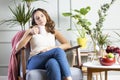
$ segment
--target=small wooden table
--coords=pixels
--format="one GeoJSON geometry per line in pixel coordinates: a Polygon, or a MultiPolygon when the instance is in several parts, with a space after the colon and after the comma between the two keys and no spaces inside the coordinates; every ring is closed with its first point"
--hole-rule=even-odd
{"type": "Polygon", "coordinates": [[[120,71],[120,64],[114,64],[110,66],[103,66],[97,61],[92,61],[94,62],[89,62],[83,63],[83,66],[87,67],[87,74],[88,72],[87,76],[87,80],[92,80],[92,74],[95,72],[103,72],[104,70],[105,74],[105,80],[108,80],[107,76],[107,72],[112,70],[115,71],[120,71]]]}

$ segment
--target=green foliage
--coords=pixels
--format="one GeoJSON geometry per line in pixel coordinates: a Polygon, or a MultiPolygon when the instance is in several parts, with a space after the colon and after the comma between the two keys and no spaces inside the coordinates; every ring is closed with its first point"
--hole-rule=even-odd
{"type": "Polygon", "coordinates": [[[108,45],[112,42],[107,38],[109,37],[107,33],[107,35],[100,34],[99,36],[98,34],[97,40],[99,48],[102,48],[103,50],[103,47],[108,45]]]}
{"type": "Polygon", "coordinates": [[[100,49],[101,48],[102,48],[107,45],[111,43],[111,41],[107,38],[109,37],[107,33],[107,35],[103,34],[103,30],[102,27],[103,29],[103,24],[107,15],[107,12],[112,4],[113,4],[115,0],[113,0],[109,3],[106,3],[102,5],[98,11],[98,14],[99,18],[97,22],[96,21],[96,25],[95,28],[91,29],[90,28],[91,23],[92,22],[88,21],[89,20],[85,18],[86,14],[90,11],[90,7],[89,6],[85,8],[81,8],[80,10],[76,10],[75,8],[74,12],[77,14],[69,13],[71,12],[65,13],[62,14],[67,17],[69,16],[73,18],[77,21],[76,24],[77,25],[79,25],[79,27],[76,27],[77,30],[80,35],[81,35],[80,31],[81,33],[80,27],[84,28],[85,29],[87,34],[89,34],[93,42],[94,46],[95,49],[96,45],[98,45],[100,49]]]}
{"type": "Polygon", "coordinates": [[[111,44],[111,41],[108,39],[109,37],[108,33],[107,35],[105,34],[103,34],[103,24],[107,15],[107,12],[112,4],[113,4],[115,0],[113,0],[109,3],[106,3],[102,5],[98,11],[98,14],[99,18],[97,22],[96,21],[96,25],[95,28],[91,29],[92,30],[87,29],[85,30],[88,30],[88,34],[89,34],[93,42],[94,47],[94,51],[97,53],[96,45],[98,45],[99,49],[104,49],[104,47],[105,47],[110,44],[111,44]]]}
{"type": "Polygon", "coordinates": [[[34,8],[31,9],[30,7],[32,2],[38,1],[42,1],[47,2],[44,0],[20,0],[26,3],[21,4],[23,3],[19,4],[16,4],[16,1],[18,0],[13,0],[15,5],[15,9],[12,9],[9,5],[9,8],[13,15],[14,16],[10,19],[0,21],[0,25],[6,23],[7,23],[12,26],[16,24],[19,24],[20,25],[22,30],[25,30],[25,26],[28,22],[29,24],[30,27],[30,19],[32,15],[33,9],[34,8]],[[25,4],[26,6],[27,4],[27,10],[26,8],[25,4]]]}
{"type": "MultiPolygon", "coordinates": [[[[79,34],[75,34],[79,37],[84,38],[86,37],[86,30],[84,28],[80,28],[79,26],[74,23],[74,25],[78,33],[79,34]]],[[[69,28],[68,30],[67,28],[67,31],[71,31],[72,29],[73,28],[69,28]]]]}
{"type": "MultiPolygon", "coordinates": [[[[75,21],[75,27],[77,31],[78,32],[80,37],[85,37],[86,32],[87,33],[90,33],[90,28],[89,27],[91,24],[91,22],[87,19],[86,18],[87,13],[89,12],[91,8],[90,7],[90,6],[85,7],[87,8],[81,8],[78,10],[76,9],[72,11],[76,13],[74,14],[71,12],[69,12],[63,13],[63,16],[68,17],[73,17],[71,18],[75,19],[76,23],[75,21]]],[[[71,30],[72,30],[72,29],[71,28],[71,30]]]]}
{"type": "Polygon", "coordinates": [[[21,25],[21,29],[24,30],[25,28],[26,23],[28,22],[31,17],[33,10],[32,8],[30,11],[30,9],[26,11],[25,9],[25,5],[23,4],[24,5],[20,4],[18,6],[17,5],[15,9],[12,9],[10,6],[9,8],[13,15],[13,18],[7,20],[3,20],[1,24],[6,23],[10,23],[12,25],[16,24],[20,24],[21,25]]]}
{"type": "Polygon", "coordinates": [[[112,4],[113,4],[115,0],[113,0],[109,3],[106,3],[102,5],[100,9],[98,10],[98,14],[99,18],[97,22],[96,21],[96,26],[97,27],[93,28],[93,32],[91,33],[91,37],[95,45],[96,44],[100,45],[98,46],[100,47],[104,48],[102,47],[111,43],[111,41],[107,38],[110,36],[103,34],[103,30],[102,27],[103,29],[103,24],[107,15],[107,12],[112,4]],[[96,42],[97,42],[98,43],[96,43],[96,42]]]}

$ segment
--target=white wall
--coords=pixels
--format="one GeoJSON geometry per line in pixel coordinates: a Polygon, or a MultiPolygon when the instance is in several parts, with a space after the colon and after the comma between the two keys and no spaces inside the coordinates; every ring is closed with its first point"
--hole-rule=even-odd
{"type": "MultiPolygon", "coordinates": [[[[57,28],[63,33],[66,38],[75,42],[76,41],[75,34],[74,34],[70,32],[66,31],[66,29],[74,26],[71,26],[71,22],[70,18],[65,17],[61,14],[64,12],[69,12],[71,8],[72,9],[78,9],[82,7],[90,6],[91,8],[91,10],[87,17],[92,23],[92,26],[90,27],[95,27],[95,24],[98,19],[97,11],[104,2],[110,2],[110,0],[45,0],[49,2],[41,2],[43,1],[34,2],[32,5],[32,7],[36,8],[40,7],[46,9],[50,15],[53,20],[54,20],[56,24],[56,28],[57,28]]],[[[0,66],[8,66],[10,56],[11,52],[11,40],[12,38],[19,29],[20,31],[20,27],[14,27],[10,28],[9,25],[3,24],[5,25],[0,25],[0,66]]],[[[115,40],[116,36],[113,31],[115,31],[120,32],[120,14],[120,1],[118,0],[116,0],[116,1],[111,7],[106,18],[106,21],[104,23],[104,31],[105,33],[109,33],[111,36],[111,40],[115,43],[112,43],[119,46],[119,44],[114,42],[116,41],[116,38],[115,40]]],[[[12,15],[9,9],[8,10],[8,5],[9,5],[13,7],[14,5],[12,0],[0,0],[0,20],[6,19],[12,17],[12,15]]]]}

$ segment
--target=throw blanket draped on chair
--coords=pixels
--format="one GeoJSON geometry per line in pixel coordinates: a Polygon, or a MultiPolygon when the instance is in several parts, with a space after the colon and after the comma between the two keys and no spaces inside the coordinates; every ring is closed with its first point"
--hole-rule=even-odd
{"type": "Polygon", "coordinates": [[[9,63],[8,68],[8,80],[17,80],[17,73],[18,71],[17,66],[18,68],[17,57],[16,59],[17,55],[16,57],[17,52],[16,49],[16,45],[21,38],[25,32],[26,31],[20,31],[13,37],[12,42],[12,49],[9,63]]]}

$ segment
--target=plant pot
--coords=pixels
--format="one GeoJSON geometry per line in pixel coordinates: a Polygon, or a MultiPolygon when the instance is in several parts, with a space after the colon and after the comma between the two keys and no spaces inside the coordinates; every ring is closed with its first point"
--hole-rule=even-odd
{"type": "Polygon", "coordinates": [[[87,42],[87,38],[77,38],[77,41],[78,45],[81,45],[81,48],[86,48],[87,42]]]}

